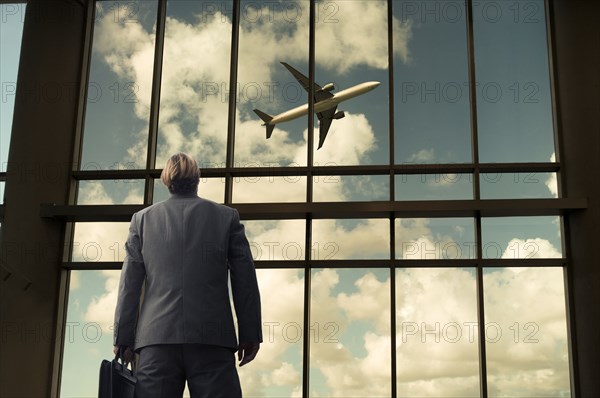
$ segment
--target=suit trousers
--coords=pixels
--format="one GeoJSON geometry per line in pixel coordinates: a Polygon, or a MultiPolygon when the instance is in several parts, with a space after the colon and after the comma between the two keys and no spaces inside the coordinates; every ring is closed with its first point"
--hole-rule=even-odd
{"type": "Polygon", "coordinates": [[[235,362],[234,351],[229,348],[217,346],[197,344],[162,344],[143,347],[139,352],[139,357],[136,374],[137,380],[135,398],[171,398],[182,397],[186,380],[192,398],[242,398],[241,388],[235,362]]]}

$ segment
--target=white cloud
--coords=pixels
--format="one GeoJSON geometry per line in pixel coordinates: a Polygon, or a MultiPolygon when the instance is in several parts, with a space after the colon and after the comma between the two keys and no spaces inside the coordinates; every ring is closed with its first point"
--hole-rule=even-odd
{"type": "Polygon", "coordinates": [[[84,205],[87,204],[114,204],[114,201],[105,190],[103,185],[101,181],[91,181],[81,185],[78,196],[78,204],[84,205]]]}
{"type": "Polygon", "coordinates": [[[417,163],[430,163],[434,161],[435,159],[435,152],[434,148],[430,148],[428,149],[422,149],[412,154],[408,157],[407,162],[410,163],[414,162],[417,163]]]}
{"type": "Polygon", "coordinates": [[[478,372],[478,351],[475,339],[472,343],[469,335],[470,329],[464,323],[473,322],[477,320],[475,282],[473,274],[466,270],[453,268],[415,268],[398,271],[396,277],[397,340],[398,380],[399,396],[443,396],[453,391],[454,386],[459,386],[460,396],[468,396],[477,391],[477,386],[473,384],[473,378],[478,372]],[[458,335],[456,325],[459,325],[460,339],[458,335]]]}
{"type": "Polygon", "coordinates": [[[283,362],[280,367],[272,372],[270,376],[269,384],[277,386],[294,385],[299,385],[301,381],[301,375],[295,367],[289,363],[283,362]]]}
{"type": "MultiPolygon", "coordinates": [[[[555,173],[550,173],[550,175],[546,181],[545,180],[545,184],[549,190],[553,197],[557,198],[558,196],[558,189],[557,174],[555,173]]],[[[553,152],[550,158],[550,162],[555,162],[555,153],[553,152]]]]}
{"type": "MultiPolygon", "coordinates": [[[[438,232],[436,229],[429,226],[430,220],[426,218],[417,218],[413,219],[401,219],[396,221],[395,229],[396,237],[396,257],[404,259],[444,259],[473,258],[475,255],[475,245],[472,241],[474,237],[466,238],[464,242],[458,242],[451,236],[438,232]]],[[[464,227],[456,226],[454,229],[459,236],[464,235],[464,227]]]]}
{"type": "MultiPolygon", "coordinates": [[[[321,10],[321,20],[316,26],[316,59],[322,66],[344,73],[356,65],[365,65],[378,69],[386,69],[388,65],[387,24],[387,1],[344,1],[327,3],[327,10],[321,10]]],[[[411,37],[411,26],[410,21],[401,21],[393,17],[394,54],[399,55],[406,63],[409,59],[408,42],[411,37]]]]}
{"type": "Polygon", "coordinates": [[[341,292],[335,293],[334,289],[340,284],[340,276],[337,270],[324,269],[313,274],[311,285],[311,324],[319,330],[319,335],[312,335],[315,340],[311,345],[311,362],[325,377],[326,391],[314,386],[310,389],[328,396],[390,396],[390,367],[385,365],[391,361],[389,320],[390,308],[389,289],[389,277],[383,282],[378,280],[372,272],[368,271],[353,283],[358,291],[351,293],[346,293],[347,286],[340,286],[341,292]],[[368,330],[362,333],[348,333],[354,326],[353,322],[361,322],[367,325],[368,330]],[[357,353],[356,344],[366,353],[357,353]]]}
{"type": "Polygon", "coordinates": [[[119,281],[121,272],[118,270],[103,270],[101,271],[96,271],[106,278],[104,288],[105,288],[105,292],[99,296],[93,297],[84,314],[83,315],[83,319],[87,322],[91,322],[98,323],[101,327],[104,333],[111,335],[113,332],[115,310],[117,301],[119,281]]]}
{"type": "Polygon", "coordinates": [[[280,220],[278,221],[245,221],[246,233],[255,260],[301,260],[305,258],[305,220],[280,220]]]}
{"type": "Polygon", "coordinates": [[[234,180],[233,193],[233,203],[239,203],[276,202],[304,202],[306,199],[306,177],[295,177],[241,177],[236,183],[234,180]]]}
{"type": "Polygon", "coordinates": [[[380,282],[372,273],[366,273],[364,276],[355,281],[354,285],[358,288],[358,292],[350,294],[340,293],[337,297],[337,306],[341,309],[345,311],[349,318],[356,320],[366,320],[373,321],[377,331],[388,331],[389,335],[390,319],[389,311],[385,311],[386,307],[381,305],[389,301],[389,279],[384,283],[380,282]]]}
{"type": "Polygon", "coordinates": [[[95,29],[97,33],[94,38],[94,49],[98,54],[102,54],[106,63],[114,70],[117,75],[131,76],[136,74],[132,64],[132,60],[141,50],[149,46],[153,46],[154,36],[145,31],[141,24],[137,23],[115,23],[112,13],[105,13],[105,15],[97,21],[95,29]]]}
{"type": "Polygon", "coordinates": [[[263,326],[263,343],[255,360],[251,363],[239,369],[239,373],[245,396],[264,396],[266,389],[272,386],[288,386],[292,388],[300,388],[301,374],[301,362],[292,362],[294,358],[301,358],[302,338],[296,334],[303,323],[303,298],[304,279],[301,272],[293,270],[258,270],[257,274],[261,295],[263,326]]]}
{"type": "MultiPolygon", "coordinates": [[[[81,283],[80,276],[79,272],[75,271],[70,272],[69,290],[72,291],[80,288],[81,283]]],[[[79,305],[78,301],[77,303],[77,307],[79,305]]]]}
{"type": "Polygon", "coordinates": [[[96,205],[105,204],[142,204],[144,199],[143,196],[143,186],[129,184],[127,181],[120,181],[86,181],[80,184],[77,203],[81,205],[85,205],[92,204],[96,205]],[[123,194],[125,192],[125,197],[119,201],[115,200],[114,196],[123,194]]]}
{"type": "Polygon", "coordinates": [[[487,350],[490,393],[495,395],[560,396],[569,391],[567,333],[566,329],[563,272],[562,268],[557,267],[553,268],[505,268],[484,274],[484,287],[486,294],[486,322],[496,322],[503,331],[502,338],[496,342],[487,344],[487,350]]]}
{"type": "Polygon", "coordinates": [[[335,220],[325,219],[313,221],[313,241],[321,250],[317,259],[348,259],[389,258],[389,221],[386,219],[371,219],[361,220],[351,229],[344,228],[343,224],[335,220]]]}
{"type": "MultiPolygon", "coordinates": [[[[375,135],[372,126],[363,114],[352,114],[345,111],[345,117],[332,123],[325,144],[321,149],[317,150],[315,145],[314,161],[319,164],[350,165],[360,164],[360,161],[370,152],[376,149],[376,144],[375,135]]],[[[315,138],[314,142],[318,144],[318,128],[315,128],[315,138]]]]}
{"type": "Polygon", "coordinates": [[[541,238],[534,238],[524,239],[514,238],[508,243],[507,247],[502,255],[502,258],[561,258],[562,256],[560,250],[554,247],[548,240],[541,238]]]}

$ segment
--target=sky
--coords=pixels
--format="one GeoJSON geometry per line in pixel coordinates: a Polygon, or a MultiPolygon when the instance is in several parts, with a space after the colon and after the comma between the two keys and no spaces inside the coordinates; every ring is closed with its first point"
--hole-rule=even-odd
{"type": "MultiPolygon", "coordinates": [[[[311,333],[310,396],[365,397],[390,396],[391,376],[397,379],[399,397],[479,396],[476,278],[472,268],[425,267],[396,270],[396,337],[397,375],[390,372],[390,269],[312,269],[310,331],[303,330],[304,270],[263,268],[257,272],[262,296],[264,343],[256,360],[239,371],[246,396],[299,397],[302,383],[302,334],[311,333]]],[[[388,21],[385,1],[317,2],[316,49],[316,81],[322,85],[333,82],[337,91],[368,80],[382,83],[377,89],[339,105],[347,116],[333,122],[324,147],[315,152],[315,165],[389,165],[390,100],[387,25],[393,26],[394,125],[396,164],[472,162],[465,19],[462,2],[393,2],[392,21],[388,21]]],[[[478,2],[474,11],[479,145],[481,162],[544,162],[555,161],[542,1],[525,3],[478,2]]],[[[224,167],[226,150],[231,26],[230,2],[172,1],[168,2],[160,105],[157,168],[176,150],[193,154],[202,167],[224,167]]],[[[83,170],[145,168],[157,1],[103,2],[97,7],[81,166],[83,170]]],[[[272,115],[307,102],[307,95],[280,62],[287,62],[308,76],[308,1],[268,2],[243,1],[240,33],[234,159],[238,167],[307,165],[307,118],[278,125],[269,141],[253,109],[258,108],[272,115]]],[[[569,396],[567,337],[562,268],[547,267],[528,268],[489,268],[483,273],[490,396],[524,395],[569,396]]],[[[119,271],[73,271],[70,288],[61,397],[95,396],[99,361],[111,357],[112,329],[119,271]]],[[[314,220],[311,247],[306,249],[304,220],[250,221],[244,222],[255,260],[301,259],[307,249],[318,259],[386,259],[390,256],[388,219],[314,220]]],[[[397,259],[474,259],[475,226],[473,218],[395,219],[397,259]]],[[[482,218],[483,258],[552,258],[563,257],[558,217],[482,218]]],[[[128,223],[77,223],[73,261],[122,261],[128,223]]],[[[467,174],[396,176],[396,200],[473,199],[472,177],[467,174]]],[[[558,198],[555,173],[483,174],[481,182],[482,198],[558,198]]],[[[388,200],[391,195],[388,176],[333,176],[314,179],[314,201],[388,200]]],[[[234,180],[234,203],[305,201],[306,177],[247,177],[234,180]]],[[[143,184],[130,181],[94,181],[80,184],[78,204],[143,203],[143,184]]],[[[223,203],[223,179],[202,179],[198,194],[223,203]]],[[[155,202],[168,198],[167,190],[156,181],[155,202]]]]}

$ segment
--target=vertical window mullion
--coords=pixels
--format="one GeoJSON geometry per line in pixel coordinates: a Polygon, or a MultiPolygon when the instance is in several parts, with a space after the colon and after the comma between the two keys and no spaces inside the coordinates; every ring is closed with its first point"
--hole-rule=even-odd
{"type": "Polygon", "coordinates": [[[156,151],[159,119],[160,97],[162,75],[163,55],[166,16],[167,0],[158,0],[158,7],[156,29],[156,34],[154,56],[150,113],[146,171],[144,197],[144,204],[153,204],[154,179],[148,172],[155,167],[156,159],[156,151]]]}
{"type": "MultiPolygon", "coordinates": [[[[307,213],[306,222],[306,230],[304,280],[304,324],[303,347],[302,392],[302,396],[306,398],[310,396],[310,318],[311,296],[311,279],[312,275],[311,268],[312,222],[312,215],[307,213]]],[[[314,166],[313,162],[314,132],[314,96],[315,52],[315,6],[316,8],[315,0],[311,0],[309,6],[309,80],[308,103],[308,116],[307,121],[308,125],[307,144],[307,183],[306,200],[310,204],[313,200],[313,184],[312,171],[314,166]]]]}
{"type": "Polygon", "coordinates": [[[483,285],[482,246],[481,219],[481,213],[478,211],[475,218],[476,226],[477,255],[476,276],[477,302],[477,313],[478,331],[479,337],[478,342],[480,366],[480,396],[483,398],[487,398],[488,394],[487,389],[487,365],[485,333],[485,317],[484,298],[483,285]]]}
{"type": "Polygon", "coordinates": [[[396,255],[395,248],[395,222],[394,213],[390,213],[390,268],[390,338],[391,360],[391,398],[397,398],[397,381],[396,374],[397,370],[396,361],[396,284],[396,270],[395,259],[396,255]]]}
{"type": "Polygon", "coordinates": [[[311,279],[312,275],[311,268],[311,255],[312,225],[312,219],[311,215],[307,215],[305,233],[305,255],[304,278],[304,295],[303,318],[304,331],[303,336],[303,347],[302,370],[302,397],[306,398],[309,397],[309,393],[310,381],[309,377],[310,371],[310,324],[311,320],[310,316],[311,302],[311,279]]]}
{"type": "Polygon", "coordinates": [[[473,6],[472,0],[467,0],[466,6],[467,8],[467,38],[469,74],[469,90],[470,112],[472,161],[474,165],[473,176],[473,180],[474,200],[480,200],[479,167],[478,129],[477,122],[477,105],[476,82],[475,59],[474,51],[473,22],[472,8],[473,6]]]}
{"type": "MultiPolygon", "coordinates": [[[[389,84],[388,88],[389,122],[389,177],[390,201],[395,202],[395,174],[394,170],[395,156],[394,91],[394,75],[393,48],[394,44],[393,39],[393,16],[392,1],[388,0],[387,5],[387,23],[388,45],[388,76],[389,84]]],[[[396,281],[395,274],[396,270],[395,259],[396,255],[395,250],[395,222],[394,213],[391,213],[389,218],[390,224],[390,268],[390,336],[391,364],[391,397],[396,398],[397,394],[396,360],[396,281]]]]}
{"type": "Polygon", "coordinates": [[[240,8],[240,0],[233,0],[231,49],[230,62],[230,76],[229,81],[230,85],[227,136],[226,161],[225,193],[224,204],[232,204],[233,178],[231,173],[234,163],[235,133],[236,124],[237,84],[239,44],[240,8]]]}
{"type": "MultiPolygon", "coordinates": [[[[466,4],[467,24],[467,41],[469,73],[469,88],[472,161],[474,165],[473,176],[473,183],[474,197],[475,201],[480,201],[480,180],[477,115],[476,82],[473,27],[473,0],[467,0],[466,4]]],[[[478,211],[475,216],[475,227],[477,251],[476,280],[478,329],[479,336],[478,345],[479,343],[480,395],[483,398],[487,398],[487,363],[485,341],[485,319],[484,302],[483,281],[482,252],[481,213],[478,211]]]]}

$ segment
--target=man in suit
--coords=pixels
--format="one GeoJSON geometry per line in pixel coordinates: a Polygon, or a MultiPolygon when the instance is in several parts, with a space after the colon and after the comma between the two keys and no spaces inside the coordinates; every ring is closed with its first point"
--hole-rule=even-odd
{"type": "Polygon", "coordinates": [[[262,341],[260,299],[255,270],[248,241],[236,210],[198,197],[199,170],[196,161],[183,153],[177,153],[168,160],[160,178],[169,189],[170,198],[143,209],[133,215],[126,244],[126,254],[121,275],[115,314],[114,352],[120,349],[124,352],[124,361],[131,361],[134,352],[138,352],[136,397],[182,397],[186,379],[192,397],[241,397],[241,389],[233,355],[237,350],[240,367],[253,360],[262,341]],[[228,273],[231,284],[239,335],[239,345],[236,336],[228,290],[228,273]],[[140,309],[140,299],[143,285],[143,299],[140,309]]]}

